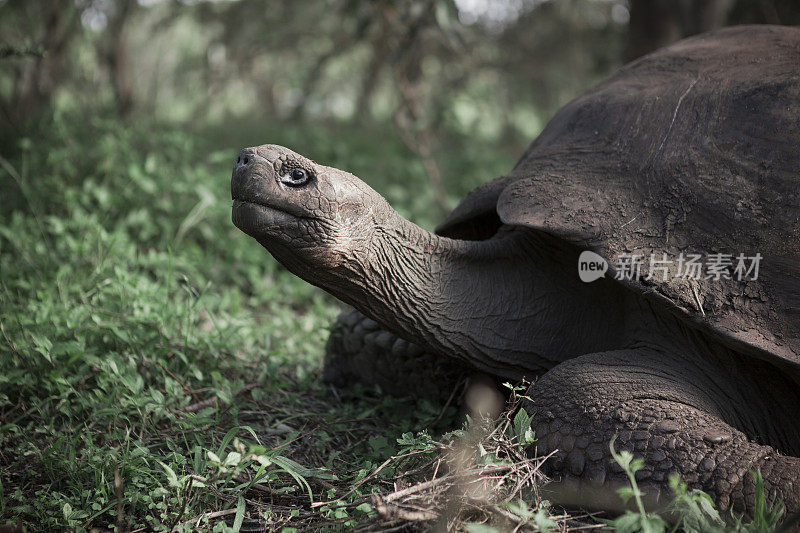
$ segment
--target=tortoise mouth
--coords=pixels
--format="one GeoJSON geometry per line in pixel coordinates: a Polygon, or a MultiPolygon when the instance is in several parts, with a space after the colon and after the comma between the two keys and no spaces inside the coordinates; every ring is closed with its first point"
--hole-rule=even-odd
{"type": "Polygon", "coordinates": [[[271,202],[266,202],[262,200],[239,197],[232,197],[232,209],[236,210],[237,209],[249,205],[263,209],[263,210],[280,212],[293,217],[297,218],[297,215],[284,208],[278,206],[271,202]]]}
{"type": "Polygon", "coordinates": [[[260,236],[264,233],[283,229],[287,224],[298,221],[299,217],[273,205],[268,205],[260,202],[234,198],[232,208],[232,221],[234,225],[246,233],[252,236],[260,236]]]}

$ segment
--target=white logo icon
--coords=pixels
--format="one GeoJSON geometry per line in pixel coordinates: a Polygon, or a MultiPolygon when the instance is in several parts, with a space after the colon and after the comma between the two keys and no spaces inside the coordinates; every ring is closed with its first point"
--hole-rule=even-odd
{"type": "Polygon", "coordinates": [[[578,261],[578,271],[580,279],[584,282],[591,282],[603,277],[608,268],[608,263],[603,257],[591,251],[583,251],[580,255],[578,261]]]}

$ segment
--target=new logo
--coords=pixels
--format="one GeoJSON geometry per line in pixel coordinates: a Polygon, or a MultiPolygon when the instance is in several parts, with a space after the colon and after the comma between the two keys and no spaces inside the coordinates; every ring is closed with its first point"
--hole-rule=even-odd
{"type": "Polygon", "coordinates": [[[591,282],[603,277],[608,268],[608,263],[603,257],[591,251],[584,251],[579,255],[578,266],[578,271],[580,279],[584,282],[591,282]]]}

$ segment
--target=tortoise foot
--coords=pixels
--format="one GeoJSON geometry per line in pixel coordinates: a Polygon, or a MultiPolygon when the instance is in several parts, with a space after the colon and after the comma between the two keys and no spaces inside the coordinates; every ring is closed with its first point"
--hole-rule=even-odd
{"type": "MultiPolygon", "coordinates": [[[[694,369],[681,366],[659,351],[628,350],[591,354],[558,365],[530,387],[528,394],[532,401],[524,406],[534,417],[533,428],[538,441],[532,445],[531,455],[554,454],[543,466],[545,473],[554,480],[548,497],[565,505],[622,512],[624,508],[614,490],[629,483],[624,471],[612,458],[609,447],[613,438],[616,451],[627,450],[644,460],[644,467],[635,474],[639,488],[646,493],[645,504],[656,510],[668,504],[672,497],[668,481],[671,474],[676,473],[692,488],[700,489],[710,495],[723,517],[729,519],[732,513],[752,517],[755,507],[755,483],[751,472],[761,469],[768,502],[782,500],[788,514],[800,509],[800,458],[781,454],[771,446],[757,443],[741,430],[726,422],[729,413],[718,404],[732,399],[716,396],[730,389],[713,378],[713,384],[689,377],[699,375],[694,369]]],[[[747,425],[743,410],[739,411],[741,425],[747,425]]]]}

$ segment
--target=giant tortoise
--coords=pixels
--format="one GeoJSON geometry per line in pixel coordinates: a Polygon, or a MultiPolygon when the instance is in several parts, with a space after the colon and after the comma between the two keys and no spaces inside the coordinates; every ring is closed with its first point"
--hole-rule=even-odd
{"type": "Polygon", "coordinates": [[[547,474],[562,483],[565,499],[578,499],[598,487],[624,481],[624,474],[610,456],[609,441],[645,459],[637,479],[645,491],[665,498],[668,476],[675,471],[691,486],[705,490],[722,510],[753,514],[755,469],[761,469],[768,497],[783,499],[789,512],[800,508],[800,28],[743,25],[687,39],[637,60],[560,110],[509,173],[470,192],[433,234],[402,218],[379,194],[350,173],[316,163],[282,146],[266,145],[244,149],[236,160],[231,183],[234,224],[261,244],[290,271],[354,307],[387,331],[437,358],[451,358],[502,379],[534,381],[528,392],[538,453],[556,452],[545,464],[547,474]]]}

